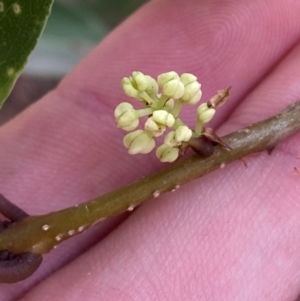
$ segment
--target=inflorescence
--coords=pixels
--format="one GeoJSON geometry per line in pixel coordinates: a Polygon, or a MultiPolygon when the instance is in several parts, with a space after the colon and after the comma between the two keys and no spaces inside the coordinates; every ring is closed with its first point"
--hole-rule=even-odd
{"type": "Polygon", "coordinates": [[[203,136],[215,142],[223,144],[213,130],[203,126],[212,119],[216,112],[216,108],[222,105],[229,96],[229,88],[221,90],[206,103],[202,103],[197,110],[197,119],[195,129],[192,130],[178,117],[184,104],[193,105],[198,103],[202,97],[201,85],[193,74],[183,73],[180,77],[175,71],[160,74],[156,80],[150,76],[137,71],[134,71],[131,77],[123,77],[122,84],[123,90],[127,96],[134,98],[143,104],[144,108],[137,110],[128,102],[122,102],[116,108],[114,114],[118,128],[131,132],[124,137],[123,142],[129,154],[146,154],[152,151],[155,146],[155,138],[161,136],[166,133],[164,143],[156,149],[156,155],[161,162],[173,162],[190,147],[197,149],[195,141],[200,141],[199,137],[203,136]],[[148,116],[143,129],[137,129],[140,123],[140,117],[148,116]],[[166,134],[167,128],[172,129],[166,134]]]}

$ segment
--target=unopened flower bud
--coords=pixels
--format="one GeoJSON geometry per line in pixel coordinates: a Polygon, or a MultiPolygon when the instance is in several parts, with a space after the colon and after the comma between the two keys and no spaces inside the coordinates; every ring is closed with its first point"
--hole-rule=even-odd
{"type": "Polygon", "coordinates": [[[152,151],[155,146],[155,142],[153,138],[146,132],[142,130],[137,130],[133,132],[126,135],[123,140],[123,143],[128,150],[128,153],[133,155],[134,154],[139,154],[137,153],[146,154],[152,151]]]}
{"type": "Polygon", "coordinates": [[[177,142],[186,142],[190,140],[192,136],[192,130],[188,128],[190,127],[184,126],[180,126],[176,129],[175,134],[175,138],[177,142]]]}
{"type": "Polygon", "coordinates": [[[148,85],[149,78],[142,73],[137,71],[136,71],[132,73],[132,77],[124,77],[122,80],[121,84],[125,93],[127,96],[135,98],[140,99],[138,93],[142,91],[145,91],[148,85]]]}
{"type": "Polygon", "coordinates": [[[208,107],[207,103],[204,103],[200,105],[197,110],[197,117],[199,122],[203,124],[209,122],[213,117],[216,111],[214,108],[212,108],[208,107]]]}
{"type": "Polygon", "coordinates": [[[147,81],[147,87],[145,91],[151,96],[156,95],[158,92],[158,85],[155,79],[148,75],[145,75],[145,77],[147,81]]]}
{"type": "Polygon", "coordinates": [[[196,82],[192,82],[194,83],[191,83],[186,86],[185,87],[183,96],[179,99],[182,100],[184,102],[192,105],[198,103],[201,98],[202,94],[202,91],[200,90],[201,86],[200,83],[196,82]]]}
{"type": "Polygon", "coordinates": [[[128,131],[134,130],[138,125],[139,123],[139,117],[136,111],[130,103],[123,102],[116,107],[114,114],[117,124],[118,127],[128,131]]]}
{"type": "Polygon", "coordinates": [[[132,74],[131,80],[133,84],[139,92],[140,91],[145,91],[148,85],[148,81],[146,76],[141,72],[137,71],[134,71],[132,74]]]}
{"type": "Polygon", "coordinates": [[[116,108],[114,112],[114,114],[115,118],[119,118],[122,115],[127,111],[131,109],[133,109],[133,107],[130,103],[126,102],[123,102],[119,104],[116,108]]]}
{"type": "Polygon", "coordinates": [[[129,78],[125,77],[122,80],[121,84],[125,94],[130,97],[132,97],[134,98],[138,97],[138,93],[137,89],[133,87],[132,83],[129,78]]]}
{"type": "Polygon", "coordinates": [[[184,86],[179,77],[177,73],[173,71],[159,75],[157,81],[159,86],[162,87],[163,93],[165,95],[172,98],[176,99],[181,98],[184,92],[184,86]]]}
{"type": "Polygon", "coordinates": [[[189,84],[197,81],[197,77],[192,74],[188,73],[183,73],[180,77],[181,80],[184,85],[185,86],[189,84]]]}
{"type": "Polygon", "coordinates": [[[174,71],[170,71],[170,72],[160,74],[157,79],[157,82],[160,87],[162,87],[168,82],[171,80],[175,79],[179,79],[179,75],[175,72],[174,71]]]}
{"type": "Polygon", "coordinates": [[[149,117],[146,122],[144,127],[146,131],[151,132],[152,135],[156,137],[158,137],[162,135],[166,129],[166,126],[163,125],[156,122],[153,117],[149,117]]]}
{"type": "Polygon", "coordinates": [[[126,131],[131,131],[135,129],[139,124],[139,120],[138,115],[137,115],[135,110],[129,110],[120,117],[117,121],[117,125],[120,129],[121,128],[126,131]]]}
{"type": "Polygon", "coordinates": [[[185,73],[186,74],[182,74],[180,78],[182,82],[184,85],[184,93],[180,100],[184,102],[192,105],[198,103],[202,95],[201,86],[201,84],[197,81],[197,77],[191,74],[185,73]]]}
{"type": "Polygon", "coordinates": [[[175,121],[175,119],[173,115],[164,110],[158,110],[153,112],[153,118],[156,122],[166,126],[168,127],[172,127],[174,125],[175,121]]]}
{"type": "Polygon", "coordinates": [[[176,136],[175,131],[171,131],[165,136],[164,143],[164,144],[170,147],[178,146],[179,144],[177,140],[176,139],[175,134],[176,136]]]}
{"type": "Polygon", "coordinates": [[[169,97],[176,99],[181,98],[184,94],[184,86],[180,79],[173,79],[165,84],[163,87],[163,94],[169,97]]]}
{"type": "Polygon", "coordinates": [[[157,148],[156,153],[157,158],[162,162],[171,162],[175,161],[178,158],[179,154],[179,150],[178,148],[170,147],[167,145],[164,144],[157,148]]]}

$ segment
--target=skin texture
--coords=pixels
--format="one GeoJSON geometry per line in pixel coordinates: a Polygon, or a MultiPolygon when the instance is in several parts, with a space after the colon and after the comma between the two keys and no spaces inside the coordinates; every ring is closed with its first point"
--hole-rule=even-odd
{"type": "MultiPolygon", "coordinates": [[[[114,106],[125,99],[119,85],[120,77],[129,75],[132,70],[139,70],[154,76],[164,71],[191,72],[197,75],[203,87],[203,97],[206,101],[218,89],[232,85],[232,98],[216,117],[213,125],[221,135],[274,114],[300,97],[300,48],[298,44],[300,33],[300,3],[296,1],[184,1],[161,0],[150,2],[118,28],[89,55],[60,85],[57,89],[0,130],[0,191],[30,214],[42,214],[70,206],[112,190],[159,169],[161,165],[154,156],[127,156],[122,143],[123,132],[115,128],[113,117],[114,106]]],[[[13,285],[1,284],[0,300],[96,300],[239,300],[296,300],[300,290],[300,243],[299,176],[292,171],[300,162],[296,157],[300,154],[299,135],[295,135],[276,148],[270,157],[265,153],[247,158],[248,168],[237,162],[200,180],[191,183],[173,193],[154,200],[141,207],[120,225],[121,219],[110,220],[59,247],[46,257],[39,271],[27,280],[13,285]]],[[[183,118],[193,124],[194,112],[191,107],[183,118]]]]}

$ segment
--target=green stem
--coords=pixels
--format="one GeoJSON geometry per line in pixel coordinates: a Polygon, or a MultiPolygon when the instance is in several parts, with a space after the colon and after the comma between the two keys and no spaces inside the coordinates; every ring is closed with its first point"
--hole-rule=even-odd
{"type": "Polygon", "coordinates": [[[196,137],[199,137],[201,135],[203,126],[203,122],[202,124],[197,118],[197,120],[194,133],[196,137]]]}
{"type": "Polygon", "coordinates": [[[139,94],[139,97],[143,98],[148,104],[150,106],[154,108],[157,105],[155,100],[150,97],[145,91],[137,93],[139,94]]]}
{"type": "Polygon", "coordinates": [[[175,130],[180,126],[186,126],[186,124],[184,124],[180,118],[176,118],[175,121],[174,125],[173,126],[174,131],[175,130]]]}
{"type": "Polygon", "coordinates": [[[196,154],[179,161],[156,173],[124,187],[108,193],[95,199],[77,206],[40,216],[31,216],[13,224],[0,233],[0,250],[8,250],[14,253],[30,252],[40,254],[48,252],[59,243],[83,231],[104,219],[134,208],[152,197],[156,197],[165,192],[170,191],[187,182],[200,177],[231,162],[239,159],[249,154],[273,148],[277,143],[300,129],[300,101],[288,107],[280,114],[223,137],[224,141],[232,147],[233,151],[228,151],[218,145],[213,155],[207,158],[202,158],[196,154]]]}
{"type": "Polygon", "coordinates": [[[166,102],[171,98],[163,94],[162,93],[158,101],[157,108],[158,109],[162,109],[166,103],[166,102]]]}
{"type": "Polygon", "coordinates": [[[153,113],[153,109],[151,108],[144,108],[146,109],[142,109],[136,110],[136,111],[138,115],[138,117],[142,117],[147,115],[151,115],[153,113]]]}
{"type": "Polygon", "coordinates": [[[175,118],[177,118],[181,110],[184,103],[182,101],[178,100],[172,113],[175,118]]]}

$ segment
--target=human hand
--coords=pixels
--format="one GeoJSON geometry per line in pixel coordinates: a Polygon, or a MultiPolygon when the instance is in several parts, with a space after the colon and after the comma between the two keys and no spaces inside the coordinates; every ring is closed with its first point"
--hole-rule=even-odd
{"type": "MultiPolygon", "coordinates": [[[[116,129],[113,117],[114,107],[125,99],[119,84],[122,77],[136,70],[155,76],[165,71],[190,72],[198,76],[206,100],[219,89],[232,85],[232,96],[215,118],[213,126],[221,135],[272,115],[300,97],[299,79],[300,47],[297,43],[300,33],[299,18],[300,4],[295,1],[185,1],[156,1],[149,3],[118,28],[107,38],[53,91],[14,120],[1,128],[0,170],[1,192],[31,214],[40,214],[70,206],[85,201],[133,181],[162,167],[154,155],[128,156],[122,144],[123,131],[116,129]]],[[[1,284],[1,300],[93,300],[295,300],[298,294],[300,259],[298,252],[300,246],[298,205],[299,177],[292,172],[299,149],[297,135],[278,146],[270,156],[265,153],[247,159],[248,169],[238,162],[147,203],[137,210],[128,219],[124,216],[107,221],[61,245],[44,258],[44,263],[36,274],[27,280],[16,284],[1,284]]],[[[184,115],[183,120],[193,120],[195,113],[192,106],[184,115]]]]}

